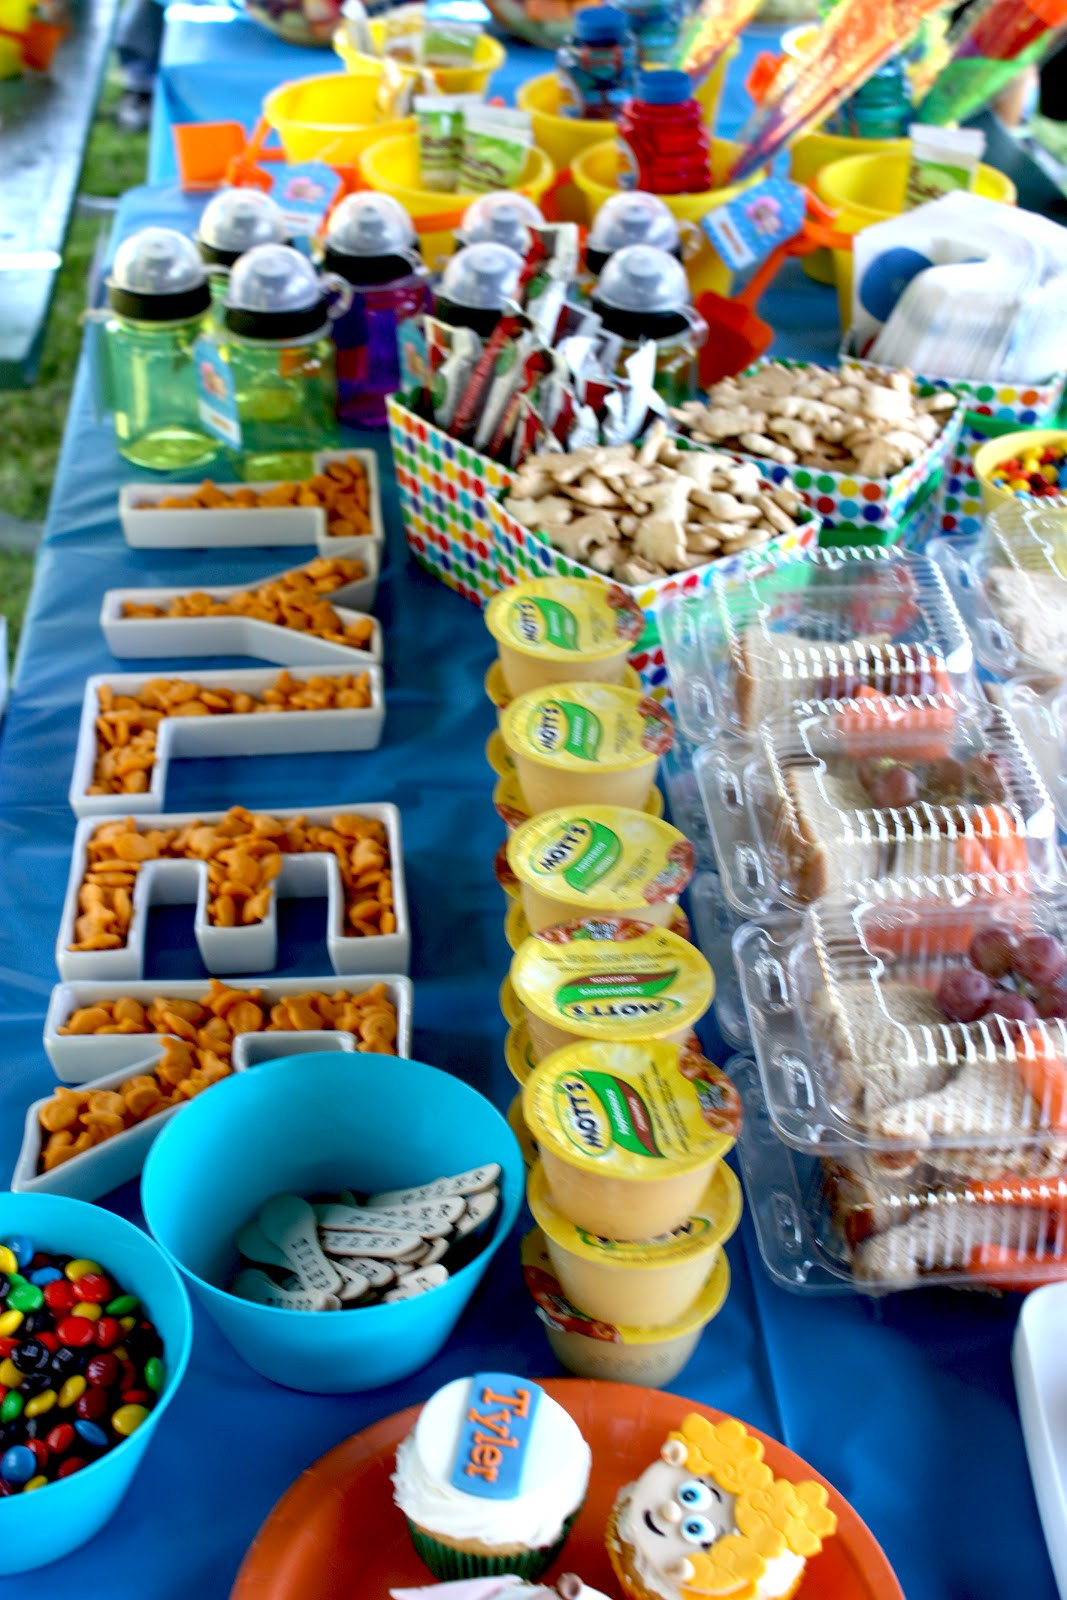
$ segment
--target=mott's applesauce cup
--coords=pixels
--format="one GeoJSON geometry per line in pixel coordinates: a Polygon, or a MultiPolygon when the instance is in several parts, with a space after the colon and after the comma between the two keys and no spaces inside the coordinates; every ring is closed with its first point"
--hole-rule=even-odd
{"type": "Polygon", "coordinates": [[[656,701],[619,686],[572,681],[524,693],[507,706],[500,721],[503,740],[513,761],[532,815],[564,805],[616,805],[642,811],[654,786],[659,758],[673,746],[674,724],[668,713],[656,701]]]}
{"type": "Polygon", "coordinates": [[[524,1010],[533,1050],[538,1060],[578,1040],[590,1038],[619,1044],[662,1040],[682,1045],[712,1002],[715,978],[705,957],[692,944],[671,930],[619,916],[557,924],[529,937],[515,953],[510,971],[513,989],[524,1010]]]}
{"type": "Polygon", "coordinates": [[[566,920],[614,915],[629,916],[641,921],[668,926],[679,897],[694,875],[694,853],[687,838],[671,825],[644,812],[609,806],[570,806],[535,815],[508,837],[506,853],[532,933],[566,920]]]}
{"type": "Polygon", "coordinates": [[[499,991],[499,1003],[502,1014],[510,1029],[524,1023],[524,1012],[511,984],[510,977],[506,976],[502,982],[499,991]]]}
{"type": "Polygon", "coordinates": [[[519,1145],[524,1164],[529,1170],[537,1159],[537,1148],[527,1128],[523,1114],[521,1092],[516,1094],[506,1114],[506,1119],[519,1145]]]}
{"type": "Polygon", "coordinates": [[[524,913],[520,902],[516,899],[509,902],[504,929],[506,941],[513,954],[517,952],[530,936],[524,913]]]}
{"type": "Polygon", "coordinates": [[[486,611],[486,624],[498,646],[501,667],[508,690],[514,696],[563,681],[581,680],[621,684],[628,655],[645,630],[645,617],[635,601],[620,588],[595,581],[558,578],[529,580],[510,586],[493,597],[486,611]]]}
{"type": "MultiPolygon", "coordinates": [[[[530,819],[531,813],[513,767],[499,777],[493,791],[493,805],[510,833],[530,819]]],[[[659,787],[653,787],[645,808],[647,815],[662,818],[664,810],[664,797],[659,787]]]]}
{"type": "Polygon", "coordinates": [[[523,1088],[524,1117],[541,1153],[547,1190],[555,1208],[578,1228],[615,1241],[647,1240],[676,1231],[697,1211],[716,1165],[736,1140],[742,1110],[737,1092],[727,1076],[694,1052],[664,1043],[623,1044],[587,1041],[556,1052],[538,1066],[523,1088]]]}
{"type": "Polygon", "coordinates": [[[522,1088],[538,1064],[533,1055],[528,1030],[524,1021],[509,1028],[505,1041],[505,1059],[509,1071],[522,1088]]]}
{"type": "Polygon", "coordinates": [[[723,1243],[734,1233],[741,1215],[740,1184],[728,1166],[719,1161],[696,1210],[676,1231],[649,1240],[626,1242],[605,1238],[575,1226],[553,1204],[540,1161],[528,1173],[527,1196],[531,1212],[542,1231],[552,1266],[568,1299],[592,1318],[618,1325],[660,1327],[677,1321],[690,1311],[716,1265],[723,1243]]]}
{"type": "MultiPolygon", "coordinates": [[[[488,667],[483,683],[485,694],[500,715],[515,697],[508,687],[500,660],[496,658],[488,667]]],[[[622,686],[638,691],[642,690],[640,676],[628,662],[619,681],[622,686]]]]}
{"type": "Polygon", "coordinates": [[[588,1316],[568,1301],[553,1271],[540,1230],[534,1229],[524,1239],[521,1252],[524,1277],[553,1351],[560,1363],[576,1376],[660,1388],[670,1383],[688,1362],[707,1324],[719,1313],[729,1293],[730,1277],[726,1255],[721,1252],[697,1299],[685,1315],[667,1326],[618,1325],[588,1316]]]}
{"type": "Polygon", "coordinates": [[[485,751],[486,758],[491,769],[498,777],[507,775],[515,772],[515,765],[504,741],[501,731],[497,728],[490,736],[486,744],[485,751]]]}

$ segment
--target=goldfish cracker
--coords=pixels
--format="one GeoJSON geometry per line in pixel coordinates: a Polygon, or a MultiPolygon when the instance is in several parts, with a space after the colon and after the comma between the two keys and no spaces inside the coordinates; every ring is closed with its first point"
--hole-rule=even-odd
{"type": "Polygon", "coordinates": [[[293,505],[321,506],[326,510],[327,534],[332,537],[370,536],[373,532],[369,511],[369,483],[362,463],[356,455],[330,462],[326,470],[303,483],[287,482],[274,483],[261,491],[248,486],[223,489],[208,480],[186,494],[167,495],[158,501],[143,501],[138,509],[162,510],[169,509],[246,509],[278,507],[293,505]]]}
{"type": "Polygon", "coordinates": [[[592,1318],[619,1325],[661,1327],[684,1317],[696,1301],[716,1265],[722,1246],[735,1230],[741,1214],[740,1183],[726,1164],[719,1162],[694,1213],[675,1232],[653,1239],[628,1243],[601,1237],[574,1226],[553,1204],[540,1161],[531,1169],[527,1184],[528,1204],[542,1233],[553,1268],[568,1299],[592,1318]]]}
{"type": "Polygon", "coordinates": [[[679,897],[693,877],[694,863],[693,847],[681,832],[662,820],[620,806],[562,807],[533,817],[509,836],[506,858],[518,883],[522,905],[532,932],[578,917],[625,915],[663,926],[668,925],[679,897]]]}
{"type": "Polygon", "coordinates": [[[563,681],[583,680],[617,684],[623,681],[627,656],[644,632],[645,618],[639,607],[623,589],[593,580],[552,578],[528,580],[505,588],[491,600],[485,615],[486,624],[498,646],[501,668],[509,694],[517,695],[563,681]]]}
{"type": "Polygon", "coordinates": [[[742,1114],[738,1094],[724,1073],[687,1048],[659,1042],[625,1044],[585,1041],[553,1053],[537,1067],[523,1088],[523,1114],[540,1151],[548,1194],[562,1216],[591,1234],[618,1241],[648,1240],[676,1231],[698,1210],[715,1168],[736,1140],[742,1114]]]}
{"type": "Polygon", "coordinates": [[[702,953],[672,930],[617,916],[558,924],[526,939],[516,952],[509,970],[514,991],[524,1010],[534,1056],[537,1060],[579,1039],[629,1043],[662,1040],[682,1045],[712,1002],[715,976],[702,953]]]}
{"type": "Polygon", "coordinates": [[[523,793],[533,814],[567,805],[610,805],[643,810],[654,785],[659,759],[674,743],[674,724],[661,705],[637,692],[619,686],[571,681],[519,695],[504,711],[500,729],[506,749],[513,760],[523,793]]]}
{"type": "Polygon", "coordinates": [[[540,1230],[534,1229],[522,1243],[523,1274],[556,1359],[569,1371],[582,1378],[629,1383],[659,1389],[671,1383],[691,1357],[707,1324],[718,1314],[727,1297],[730,1284],[729,1265],[722,1251],[695,1303],[683,1317],[667,1325],[659,1327],[618,1325],[592,1317],[568,1302],[553,1271],[540,1230]]]}

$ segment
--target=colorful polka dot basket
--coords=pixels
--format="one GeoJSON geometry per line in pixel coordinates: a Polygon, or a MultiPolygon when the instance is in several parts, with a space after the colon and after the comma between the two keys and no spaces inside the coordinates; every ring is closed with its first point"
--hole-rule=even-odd
{"type": "MultiPolygon", "coordinates": [[[[948,462],[955,457],[963,418],[962,403],[950,416],[940,434],[915,461],[890,478],[872,478],[781,464],[754,455],[766,476],[776,484],[791,481],[824,525],[819,541],[824,547],[862,544],[889,545],[899,541],[909,519],[922,503],[936,494],[945,476],[948,462]]],[[[813,365],[809,363],[780,359],[774,364],[802,371],[813,365]]],[[[935,386],[916,380],[919,394],[929,394],[935,386]]]]}
{"type": "Polygon", "coordinates": [[[512,482],[511,472],[468,446],[455,441],[436,426],[417,417],[394,396],[388,402],[390,436],[407,542],[417,563],[477,606],[483,606],[499,586],[489,508],[494,495],[512,482]]]}
{"type": "MultiPolygon", "coordinates": [[[[708,588],[714,574],[729,577],[755,570],[781,555],[814,544],[820,526],[816,517],[801,514],[796,531],[745,551],[636,587],[620,586],[638,603],[645,615],[647,628],[628,659],[641,678],[644,689],[657,700],[669,702],[671,698],[667,665],[658,630],[657,610],[669,597],[708,588]]],[[[604,575],[577,562],[516,521],[496,497],[489,505],[494,530],[500,587],[529,578],[556,576],[580,577],[606,582],[604,575]]]]}

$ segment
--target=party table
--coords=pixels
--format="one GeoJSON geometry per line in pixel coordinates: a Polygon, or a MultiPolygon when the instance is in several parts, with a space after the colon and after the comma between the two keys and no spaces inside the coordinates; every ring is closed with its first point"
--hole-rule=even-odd
{"type": "MultiPolygon", "coordinates": [[[[852,1297],[795,1298],[770,1284],[747,1222],[728,1249],[734,1284],[729,1299],[674,1386],[679,1394],[731,1412],[782,1440],[836,1483],[881,1541],[910,1600],[1054,1600],[1055,1591],[1033,1499],[1012,1388],[1009,1352],[1019,1301],[930,1290],[873,1301],[852,1297]]],[[[385,633],[387,712],[383,745],[367,754],[175,762],[170,772],[166,809],[211,811],[239,802],[258,809],[390,801],[400,806],[414,927],[415,1057],[461,1075],[504,1108],[514,1089],[505,1067],[497,989],[508,962],[502,899],[491,866],[500,835],[483,748],[494,721],[480,684],[493,651],[476,610],[408,562],[387,448],[379,437],[389,549],[376,608],[385,633]]],[[[11,700],[0,734],[0,1013],[4,1025],[0,1078],[0,1163],[11,1172],[26,1106],[55,1082],[40,1042],[74,826],[66,798],[85,677],[115,668],[97,621],[103,591],[120,585],[247,583],[293,563],[294,551],[133,552],[124,545],[115,509],[119,484],[131,475],[116,455],[109,422],[95,417],[88,365],[81,361],[11,700]]],[[[122,1593],[144,1600],[223,1600],[255,1530],[292,1479],[323,1451],[377,1419],[424,1398],[450,1378],[482,1368],[550,1375],[557,1370],[520,1278],[516,1236],[505,1243],[441,1357],[411,1379],[374,1393],[322,1398],[271,1385],[243,1365],[198,1307],[191,1368],[116,1519],[87,1547],[39,1574],[0,1581],[0,1600],[92,1600],[122,1593]]],[[[786,353],[830,357],[835,343],[831,292],[802,279],[786,283],[768,308],[786,353]]],[[[282,906],[279,970],[286,976],[328,973],[320,903],[282,906]]],[[[146,977],[199,976],[189,907],[154,911],[146,977]]],[[[191,226],[198,203],[163,185],[131,192],[119,206],[117,236],[149,221],[191,226]]],[[[140,1224],[136,1183],[103,1202],[140,1224]]],[[[176,676],[187,662],[143,663],[176,676]]],[[[353,1600],[382,1600],[364,1591],[354,1570],[353,1600]]]]}

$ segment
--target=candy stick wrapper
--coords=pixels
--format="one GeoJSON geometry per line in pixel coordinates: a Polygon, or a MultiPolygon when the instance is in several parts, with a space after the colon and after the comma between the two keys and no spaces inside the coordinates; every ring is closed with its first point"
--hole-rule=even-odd
{"type": "MultiPolygon", "coordinates": [[[[788,60],[776,76],[766,97],[740,135],[740,141],[746,148],[729,175],[729,183],[744,178],[767,164],[800,132],[823,121],[895,52],[904,47],[926,15],[936,10],[942,0],[841,0],[821,25],[817,46],[800,60],[788,60]]],[[[1065,3],[1065,0],[1039,0],[1039,3],[1065,3]]]]}
{"type": "Polygon", "coordinates": [[[690,74],[694,87],[698,87],[709,74],[726,49],[748,24],[759,7],[760,0],[704,0],[686,27],[673,54],[672,65],[676,65],[690,74]]]}
{"type": "Polygon", "coordinates": [[[1067,0],[980,0],[967,11],[950,37],[951,57],[920,106],[919,119],[926,124],[943,124],[967,118],[999,95],[1019,72],[1043,59],[1060,39],[1067,20],[1067,0]]]}

